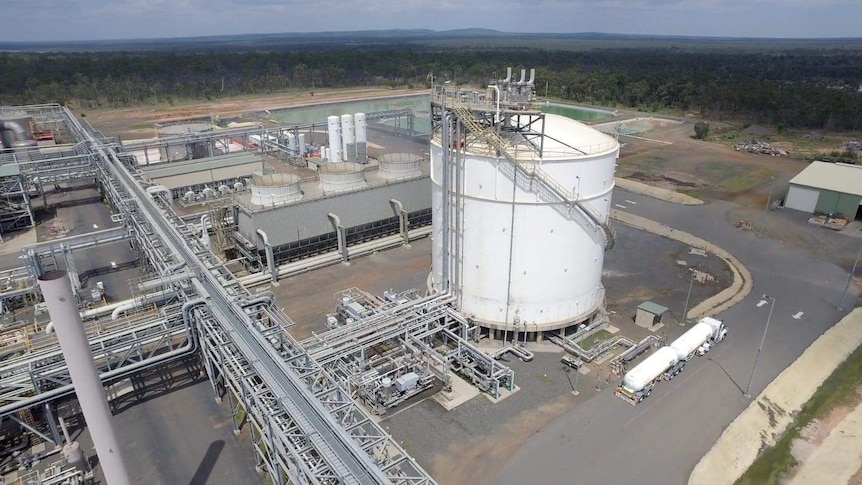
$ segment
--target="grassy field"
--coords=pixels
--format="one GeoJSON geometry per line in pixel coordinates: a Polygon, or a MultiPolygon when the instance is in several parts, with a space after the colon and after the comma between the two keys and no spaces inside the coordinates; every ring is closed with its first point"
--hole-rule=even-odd
{"type": "Polygon", "coordinates": [[[775,446],[764,451],[742,477],[737,481],[737,485],[775,485],[780,484],[783,476],[790,471],[797,463],[791,452],[793,442],[807,425],[816,419],[826,416],[832,409],[842,406],[854,406],[859,402],[860,396],[857,390],[862,383],[862,347],[858,347],[845,362],[840,365],[815,393],[798,414],[796,423],[775,446]]]}
{"type": "Polygon", "coordinates": [[[580,347],[585,350],[589,350],[593,348],[597,343],[611,338],[614,335],[608,331],[603,329],[598,331],[579,342],[580,347]]]}

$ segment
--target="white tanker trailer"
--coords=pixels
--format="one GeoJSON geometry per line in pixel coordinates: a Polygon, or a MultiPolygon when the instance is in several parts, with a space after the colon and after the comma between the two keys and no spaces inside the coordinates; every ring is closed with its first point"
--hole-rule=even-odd
{"type": "Polygon", "coordinates": [[[723,322],[714,318],[709,317],[705,317],[676,340],[669,345],[677,351],[680,359],[686,361],[696,355],[703,355],[713,346],[724,338],[727,333],[727,329],[723,322]]]}
{"type": "Polygon", "coordinates": [[[680,361],[678,351],[668,346],[659,349],[626,374],[614,394],[629,403],[635,405],[650,395],[651,390],[655,383],[663,378],[669,380],[683,370],[686,361],[680,361]]]}
{"type": "Polygon", "coordinates": [[[661,348],[627,373],[615,391],[616,395],[630,404],[635,405],[650,395],[652,388],[656,382],[662,379],[668,380],[673,378],[683,370],[685,363],[695,355],[703,355],[727,335],[727,329],[722,321],[706,316],[690,329],[668,346],[661,348]]]}

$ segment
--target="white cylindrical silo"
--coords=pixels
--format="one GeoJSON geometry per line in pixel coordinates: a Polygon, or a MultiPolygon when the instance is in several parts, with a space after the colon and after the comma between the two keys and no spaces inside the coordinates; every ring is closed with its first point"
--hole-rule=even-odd
{"type": "Polygon", "coordinates": [[[337,116],[328,116],[328,123],[329,153],[329,160],[332,162],[337,162],[342,161],[342,150],[340,118],[337,116]]]}
{"type": "Polygon", "coordinates": [[[603,303],[604,295],[601,276],[606,241],[604,229],[572,206],[574,201],[582,203],[606,222],[609,211],[615,165],[619,150],[616,140],[585,125],[561,116],[546,114],[544,124],[543,152],[540,156],[525,146],[517,151],[519,163],[535,167],[565,195],[567,201],[544,189],[535,191],[541,184],[513,167],[509,161],[490,152],[465,153],[460,176],[456,178],[455,163],[450,161],[451,187],[448,194],[450,211],[448,229],[444,226],[443,209],[446,198],[443,187],[442,145],[439,133],[434,133],[431,144],[433,228],[432,281],[437,290],[442,289],[445,265],[461,313],[487,328],[512,330],[514,323],[532,333],[568,327],[591,317],[603,303]],[[444,238],[449,237],[448,254],[444,254],[444,238]],[[462,189],[456,200],[455,185],[462,189]]]}
{"type": "Polygon", "coordinates": [[[353,115],[349,114],[344,114],[341,116],[342,138],[342,158],[348,162],[355,162],[356,155],[355,146],[355,128],[353,115]]]}
{"type": "Polygon", "coordinates": [[[288,149],[291,154],[296,155],[296,139],[293,133],[287,131],[285,135],[286,140],[288,149]]]}
{"type": "Polygon", "coordinates": [[[363,142],[367,142],[367,128],[366,113],[357,113],[354,115],[355,133],[355,141],[358,143],[363,142]]]}
{"type": "Polygon", "coordinates": [[[300,133],[297,137],[298,139],[298,144],[299,156],[306,156],[306,139],[305,134],[300,133]]]}
{"type": "Polygon", "coordinates": [[[128,485],[130,481],[112,423],[112,416],[83,325],[75,297],[67,273],[62,271],[49,271],[39,276],[38,282],[56,333],[77,397],[107,482],[111,484],[128,485]]]}
{"type": "Polygon", "coordinates": [[[355,128],[356,150],[356,161],[359,163],[367,163],[367,122],[365,113],[356,113],[354,116],[355,128]]]}

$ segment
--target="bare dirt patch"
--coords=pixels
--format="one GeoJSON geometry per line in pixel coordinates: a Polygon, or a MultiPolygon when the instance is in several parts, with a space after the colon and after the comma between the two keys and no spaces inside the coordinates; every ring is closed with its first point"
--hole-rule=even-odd
{"type": "Polygon", "coordinates": [[[803,162],[786,157],[776,157],[738,152],[727,144],[693,139],[692,122],[658,128],[649,132],[646,137],[673,143],[668,145],[623,137],[619,138],[624,145],[621,150],[618,172],[618,176],[630,178],[671,190],[675,190],[702,198],[726,200],[750,207],[764,207],[771,186],[774,196],[783,195],[787,182],[807,165],[803,162]]]}
{"type": "MultiPolygon", "coordinates": [[[[522,412],[518,418],[511,421],[492,437],[485,436],[451,444],[447,450],[434,456],[431,461],[430,472],[440,484],[487,484],[491,476],[496,476],[494,472],[532,436],[557,417],[568,411],[574,404],[570,396],[565,395],[534,409],[522,412]]],[[[573,434],[562,436],[562,439],[569,441],[577,438],[573,434]]]]}

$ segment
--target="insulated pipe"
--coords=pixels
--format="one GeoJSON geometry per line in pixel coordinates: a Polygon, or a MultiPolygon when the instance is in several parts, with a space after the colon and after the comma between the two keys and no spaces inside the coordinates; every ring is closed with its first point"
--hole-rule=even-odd
{"type": "Polygon", "coordinates": [[[346,238],[344,229],[341,224],[339,216],[333,213],[328,213],[327,216],[329,218],[330,222],[337,234],[338,251],[342,256],[342,263],[348,263],[349,259],[349,255],[347,249],[346,238]]]}
{"type": "Polygon", "coordinates": [[[158,294],[140,299],[134,299],[129,302],[114,309],[111,314],[111,320],[116,321],[122,313],[153,303],[157,303],[165,300],[174,295],[174,291],[163,291],[158,294]]]}
{"type": "MultiPolygon", "coordinates": [[[[124,308],[123,312],[136,307],[125,308],[136,303],[139,306],[144,303],[140,300],[133,298],[125,300],[109,305],[86,310],[80,313],[82,319],[90,318],[113,312],[119,308],[124,308]]],[[[153,303],[163,301],[170,296],[174,295],[175,291],[162,291],[143,296],[143,300],[149,303],[153,303]]],[[[45,327],[44,332],[46,335],[54,332],[55,325],[51,320],[45,327]]],[[[116,318],[111,319],[116,320],[116,318]]]]}
{"type": "MultiPolygon", "coordinates": [[[[168,362],[178,357],[196,352],[197,346],[193,329],[189,325],[186,329],[187,343],[183,346],[149,359],[145,359],[123,367],[102,373],[99,377],[103,381],[113,380],[122,378],[141,369],[151,365],[168,362]]],[[[20,401],[16,401],[0,408],[0,416],[4,416],[39,403],[57,398],[75,390],[72,385],[64,385],[20,401]]]]}
{"type": "Polygon", "coordinates": [[[502,83],[507,84],[511,81],[512,75],[512,69],[513,68],[509,67],[507,69],[507,74],[506,78],[500,81],[502,83]]]}
{"type": "Polygon", "coordinates": [[[517,84],[518,86],[522,86],[525,85],[526,75],[526,71],[525,69],[521,69],[520,75],[520,79],[517,84]]]}
{"type": "Polygon", "coordinates": [[[167,267],[165,270],[167,274],[171,274],[175,272],[177,270],[185,266],[186,264],[187,263],[181,261],[181,262],[175,264],[167,267]]]}
{"type": "Polygon", "coordinates": [[[150,196],[154,198],[155,194],[159,193],[163,193],[167,195],[167,199],[171,205],[173,201],[173,196],[171,190],[166,187],[167,186],[161,185],[158,185],[147,188],[146,191],[150,196]]]}
{"type": "Polygon", "coordinates": [[[179,273],[174,274],[153,280],[149,280],[138,284],[137,287],[140,291],[145,291],[165,286],[167,286],[184,281],[192,277],[192,273],[188,271],[184,271],[179,273]]]}
{"type": "Polygon", "coordinates": [[[244,308],[260,304],[267,304],[267,306],[273,306],[274,304],[275,298],[272,292],[267,291],[262,293],[261,292],[261,296],[248,300],[242,300],[239,305],[244,308]]]}
{"type": "Polygon", "coordinates": [[[528,82],[527,80],[527,85],[530,86],[534,86],[535,77],[536,73],[536,69],[532,68],[530,71],[530,76],[528,82]]]}
{"type": "Polygon", "coordinates": [[[202,244],[208,249],[212,248],[211,247],[211,241],[207,227],[210,222],[210,218],[209,215],[203,215],[200,220],[201,226],[201,233],[202,231],[201,240],[202,244]]]}
{"type": "Polygon", "coordinates": [[[16,140],[11,142],[11,146],[3,148],[10,149],[16,148],[16,149],[32,147],[37,145],[36,141],[32,139],[29,129],[25,129],[21,124],[13,120],[0,120],[0,131],[10,131],[14,133],[16,140]]]}
{"type": "Polygon", "coordinates": [[[398,199],[390,199],[389,202],[395,214],[399,220],[399,232],[402,236],[404,240],[403,245],[409,245],[408,224],[408,216],[406,211],[404,210],[403,205],[398,199]]]}
{"type": "Polygon", "coordinates": [[[278,280],[278,273],[277,268],[275,264],[274,255],[272,246],[269,241],[266,233],[261,229],[257,229],[256,232],[261,238],[264,243],[267,261],[267,266],[270,273],[272,283],[276,283],[278,280]]]}
{"type": "Polygon", "coordinates": [[[107,481],[112,485],[130,485],[131,481],[128,475],[112,423],[112,416],[93,357],[67,274],[61,271],[50,271],[39,276],[38,280],[49,314],[56,323],[55,327],[72,382],[107,481]]]}

